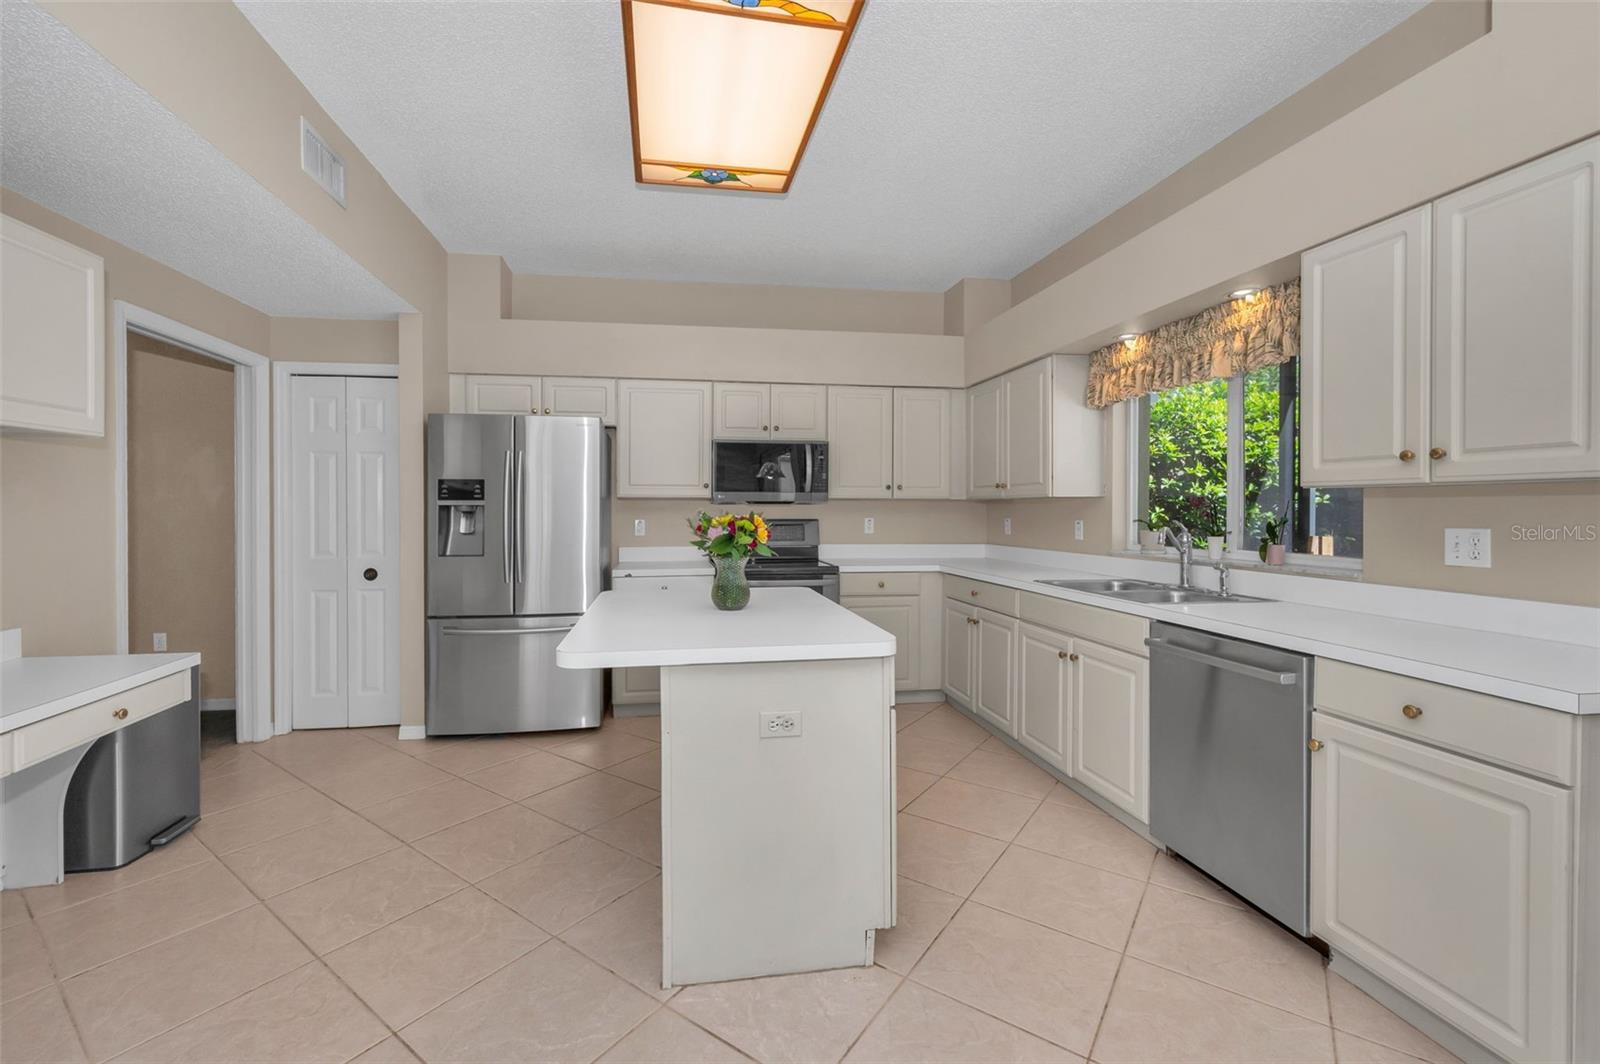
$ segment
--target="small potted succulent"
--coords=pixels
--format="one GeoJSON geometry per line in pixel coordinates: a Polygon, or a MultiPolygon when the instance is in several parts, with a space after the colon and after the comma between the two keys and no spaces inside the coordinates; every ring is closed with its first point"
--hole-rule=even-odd
{"type": "Polygon", "coordinates": [[[739,611],[749,603],[750,591],[745,572],[746,563],[752,555],[773,556],[775,552],[768,546],[769,530],[762,516],[754,512],[743,515],[728,513],[715,516],[703,511],[688,522],[694,534],[691,545],[707,554],[715,569],[711,593],[712,603],[720,610],[739,611]]]}
{"type": "Polygon", "coordinates": [[[1287,516],[1269,513],[1263,517],[1258,554],[1262,561],[1269,565],[1283,565],[1285,560],[1286,546],[1281,540],[1287,523],[1287,516]]]}

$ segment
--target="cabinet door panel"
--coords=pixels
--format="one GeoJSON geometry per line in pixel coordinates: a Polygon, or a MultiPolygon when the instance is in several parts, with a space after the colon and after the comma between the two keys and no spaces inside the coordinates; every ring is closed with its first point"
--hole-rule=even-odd
{"type": "Polygon", "coordinates": [[[710,444],[712,425],[712,385],[706,382],[624,381],[619,382],[619,417],[617,459],[617,495],[624,497],[709,497],[710,444]]]}
{"type": "Polygon", "coordinates": [[[1005,395],[1003,411],[1004,467],[1002,495],[1009,498],[1045,497],[1049,492],[1051,448],[1051,364],[1049,359],[1042,359],[1012,371],[1003,377],[1005,395]]]}
{"type": "Polygon", "coordinates": [[[1342,952],[1511,1061],[1569,1060],[1570,846],[1571,792],[1318,713],[1312,731],[1324,745],[1312,758],[1311,924],[1313,931],[1342,952]]]}
{"type": "Polygon", "coordinates": [[[772,384],[771,389],[771,433],[773,438],[811,441],[826,440],[828,436],[827,420],[828,414],[827,385],[772,384]]]}
{"type": "Polygon", "coordinates": [[[1129,653],[1082,640],[1074,640],[1073,649],[1079,656],[1073,678],[1074,737],[1072,775],[1143,822],[1148,819],[1148,660],[1129,653]]]}
{"type": "Polygon", "coordinates": [[[1600,138],[1595,138],[1448,196],[1436,202],[1432,447],[1446,451],[1431,467],[1434,480],[1501,479],[1592,476],[1600,472],[1600,373],[1597,369],[1596,334],[1600,329],[1600,302],[1596,295],[1595,255],[1600,239],[1600,138]]]}
{"type": "Polygon", "coordinates": [[[542,383],[544,414],[599,417],[605,425],[615,426],[617,422],[616,411],[616,382],[609,378],[545,377],[542,383]]]}
{"type": "Polygon", "coordinates": [[[714,435],[716,439],[766,439],[771,435],[769,414],[770,400],[770,385],[762,384],[717,382],[714,386],[714,435]]]}
{"type": "Polygon", "coordinates": [[[891,388],[835,387],[828,389],[829,419],[829,498],[888,498],[892,496],[893,406],[891,388]]]}
{"type": "Polygon", "coordinates": [[[969,497],[983,499],[1000,497],[1004,473],[1005,452],[1002,433],[1005,419],[1005,399],[1004,378],[997,378],[972,387],[968,393],[968,459],[969,497]]]}
{"type": "Polygon", "coordinates": [[[1018,631],[1017,694],[1018,740],[1052,765],[1071,774],[1071,666],[1072,640],[1065,636],[1023,624],[1018,631]]]}
{"type": "Polygon", "coordinates": [[[897,690],[914,689],[921,669],[920,655],[921,633],[919,600],[915,597],[885,596],[846,598],[841,603],[859,616],[892,634],[896,640],[895,671],[895,686],[897,690]]]}
{"type": "Polygon", "coordinates": [[[495,375],[468,375],[466,382],[466,413],[499,413],[524,415],[540,413],[542,395],[541,378],[535,377],[495,375]]]}
{"type": "Polygon", "coordinates": [[[7,216],[0,220],[0,426],[91,436],[104,436],[104,266],[101,258],[7,216]]]}
{"type": "Polygon", "coordinates": [[[976,612],[973,608],[947,600],[943,604],[943,633],[944,689],[949,697],[964,706],[970,706],[972,702],[974,669],[973,650],[975,642],[976,612]]]}
{"type": "Polygon", "coordinates": [[[1008,735],[1016,735],[1014,707],[1014,670],[1017,622],[1009,617],[980,609],[975,612],[979,623],[975,626],[976,640],[974,651],[975,668],[973,708],[1008,735]]]}
{"type": "Polygon", "coordinates": [[[1431,207],[1425,206],[1307,252],[1302,257],[1303,300],[1302,319],[1302,481],[1313,486],[1423,483],[1428,477],[1425,368],[1430,336],[1430,261],[1431,207]]]}
{"type": "Polygon", "coordinates": [[[893,400],[894,443],[893,448],[894,492],[895,498],[950,498],[950,460],[951,401],[949,392],[939,389],[909,389],[895,388],[893,400]]]}

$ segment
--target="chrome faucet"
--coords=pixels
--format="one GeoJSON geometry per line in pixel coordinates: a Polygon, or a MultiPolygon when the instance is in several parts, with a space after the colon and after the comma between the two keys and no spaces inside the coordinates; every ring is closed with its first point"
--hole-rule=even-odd
{"type": "Polygon", "coordinates": [[[1217,572],[1218,580],[1218,595],[1224,599],[1232,597],[1230,580],[1231,568],[1226,560],[1216,562],[1214,566],[1217,572]]]}
{"type": "Polygon", "coordinates": [[[1179,588],[1187,590],[1193,588],[1191,574],[1193,542],[1191,533],[1183,523],[1174,520],[1169,522],[1163,529],[1164,538],[1177,549],[1179,556],[1179,588]],[[1174,532],[1175,527],[1178,531],[1174,532]]]}

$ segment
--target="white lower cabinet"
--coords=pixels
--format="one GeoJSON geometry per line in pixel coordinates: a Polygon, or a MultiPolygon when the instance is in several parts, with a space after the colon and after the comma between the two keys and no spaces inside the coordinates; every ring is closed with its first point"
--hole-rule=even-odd
{"type": "Polygon", "coordinates": [[[1311,927],[1325,942],[1512,1062],[1572,1061],[1572,953],[1576,940],[1571,907],[1573,794],[1569,790],[1319,712],[1314,713],[1313,737],[1322,745],[1312,757],[1311,842],[1311,927]]]}
{"type": "Polygon", "coordinates": [[[1076,656],[1072,681],[1074,714],[1073,759],[1071,775],[1141,821],[1148,821],[1148,659],[1127,652],[1085,640],[1075,640],[1072,649],[1076,656]]]}
{"type": "Polygon", "coordinates": [[[922,666],[920,652],[921,641],[920,600],[916,595],[908,596],[868,596],[841,598],[841,604],[862,618],[892,634],[896,640],[895,673],[895,690],[917,689],[922,666]]]}
{"type": "Polygon", "coordinates": [[[972,706],[974,685],[977,612],[975,608],[947,598],[943,605],[943,633],[944,691],[951,701],[965,707],[972,706]]]}
{"type": "Polygon", "coordinates": [[[1012,736],[1016,734],[1014,704],[1014,665],[1018,626],[1016,619],[980,607],[974,611],[976,619],[974,656],[975,670],[972,708],[1005,734],[1012,736]]]}
{"type": "Polygon", "coordinates": [[[1074,656],[1072,639],[1062,634],[1024,623],[1019,625],[1016,678],[1017,684],[1016,698],[1018,722],[1016,739],[1053,767],[1065,772],[1071,772],[1071,740],[1074,656]]]}

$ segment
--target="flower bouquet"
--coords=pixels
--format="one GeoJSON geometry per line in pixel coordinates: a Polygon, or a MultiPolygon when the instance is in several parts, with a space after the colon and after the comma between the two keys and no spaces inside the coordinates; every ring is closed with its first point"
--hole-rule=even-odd
{"type": "Polygon", "coordinates": [[[754,512],[743,515],[727,513],[718,516],[702,511],[688,522],[694,534],[691,545],[707,554],[713,563],[715,572],[711,592],[713,604],[721,610],[740,610],[748,604],[750,591],[745,574],[745,565],[751,555],[773,556],[775,552],[767,545],[770,534],[768,527],[762,516],[754,512]]]}

